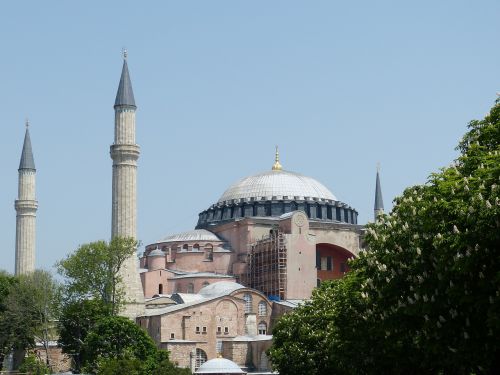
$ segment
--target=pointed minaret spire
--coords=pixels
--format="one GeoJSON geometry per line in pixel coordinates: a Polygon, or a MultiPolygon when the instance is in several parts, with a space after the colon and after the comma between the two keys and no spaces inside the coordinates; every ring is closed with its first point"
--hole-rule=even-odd
{"type": "Polygon", "coordinates": [[[28,169],[35,170],[35,166],[30,137],[29,130],[29,122],[27,118],[25,125],[26,125],[26,130],[25,135],[22,152],[19,166],[19,170],[24,169],[28,169]]]}
{"type": "Polygon", "coordinates": [[[276,144],[275,158],[275,162],[272,168],[272,170],[282,170],[282,165],[280,164],[279,157],[279,150],[277,145],[276,144]]]}
{"type": "Polygon", "coordinates": [[[376,184],[375,198],[374,211],[374,216],[375,220],[377,219],[378,215],[384,212],[384,208],[380,180],[379,174],[380,170],[380,164],[377,165],[376,184]]]}
{"type": "Polygon", "coordinates": [[[15,202],[16,218],[16,236],[15,259],[15,274],[17,275],[30,273],[35,270],[35,237],[36,215],[38,204],[36,200],[35,184],[36,182],[36,172],[31,143],[29,131],[29,123],[26,119],[26,129],[22,152],[18,172],[18,198],[15,202]]]}
{"type": "Polygon", "coordinates": [[[123,50],[123,64],[121,76],[117,93],[115,101],[115,107],[120,106],[136,107],[135,102],[131,81],[128,69],[127,60],[128,55],[127,50],[123,50]]]}

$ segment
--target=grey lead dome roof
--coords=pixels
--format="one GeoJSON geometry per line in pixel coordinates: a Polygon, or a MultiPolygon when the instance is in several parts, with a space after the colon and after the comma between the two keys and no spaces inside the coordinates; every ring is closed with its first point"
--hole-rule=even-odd
{"type": "Polygon", "coordinates": [[[330,190],[318,181],[312,178],[293,172],[282,170],[273,170],[246,177],[238,181],[229,187],[223,194],[217,202],[220,203],[227,201],[253,198],[257,200],[263,199],[270,200],[274,197],[279,200],[287,198],[291,200],[296,199],[303,200],[306,198],[317,198],[321,200],[331,200],[336,201],[337,199],[330,190]]]}
{"type": "Polygon", "coordinates": [[[157,242],[173,242],[194,241],[222,241],[218,236],[211,232],[207,230],[203,229],[196,229],[193,230],[175,234],[168,236],[157,242]]]}

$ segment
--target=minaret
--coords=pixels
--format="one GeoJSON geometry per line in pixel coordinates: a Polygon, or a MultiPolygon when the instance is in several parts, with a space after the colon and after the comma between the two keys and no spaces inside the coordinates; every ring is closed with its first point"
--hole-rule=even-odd
{"type": "Polygon", "coordinates": [[[29,131],[29,122],[26,120],[26,129],[24,141],[20,163],[18,171],[18,198],[15,202],[16,218],[16,243],[15,266],[15,274],[18,275],[33,272],[35,268],[35,236],[36,214],[38,203],[35,196],[35,182],[36,172],[29,131]]]}
{"type": "MultiPolygon", "coordinates": [[[[113,161],[112,192],[112,237],[120,236],[137,238],[136,229],[136,219],[137,215],[136,202],[136,186],[137,162],[140,153],[140,149],[135,140],[135,117],[136,107],[127,62],[127,53],[125,50],[122,72],[114,106],[115,114],[115,123],[114,142],[110,149],[110,154],[113,161]]],[[[133,318],[141,314],[144,309],[144,297],[140,279],[136,257],[133,255],[125,262],[120,271],[125,289],[126,304],[122,315],[133,318]]]]}
{"type": "Polygon", "coordinates": [[[374,210],[374,219],[377,220],[378,215],[383,213],[384,212],[384,208],[382,194],[380,182],[379,171],[380,171],[380,167],[379,165],[377,166],[376,183],[375,199],[374,210]]]}

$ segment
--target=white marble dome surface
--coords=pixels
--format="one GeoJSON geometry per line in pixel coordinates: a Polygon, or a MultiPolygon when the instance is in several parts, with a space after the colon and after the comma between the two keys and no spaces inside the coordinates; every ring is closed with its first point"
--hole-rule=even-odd
{"type": "Polygon", "coordinates": [[[222,195],[218,201],[220,203],[228,201],[253,198],[257,200],[263,199],[268,200],[275,199],[280,200],[284,199],[295,200],[313,199],[337,201],[337,199],[332,192],[321,183],[313,178],[309,177],[293,172],[282,170],[273,170],[246,177],[238,181],[229,187],[222,195]]]}
{"type": "Polygon", "coordinates": [[[224,358],[216,358],[208,361],[201,365],[195,373],[196,374],[245,374],[245,372],[234,362],[224,358]]]}

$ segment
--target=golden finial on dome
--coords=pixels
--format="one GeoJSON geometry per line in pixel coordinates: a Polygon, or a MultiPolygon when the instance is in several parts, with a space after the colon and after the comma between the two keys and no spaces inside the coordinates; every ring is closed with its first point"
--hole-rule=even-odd
{"type": "Polygon", "coordinates": [[[278,146],[276,146],[275,158],[275,162],[272,168],[272,170],[282,170],[282,165],[280,164],[279,157],[279,153],[278,146]]]}
{"type": "Polygon", "coordinates": [[[223,358],[222,353],[220,352],[217,353],[217,358],[223,358]]]}

